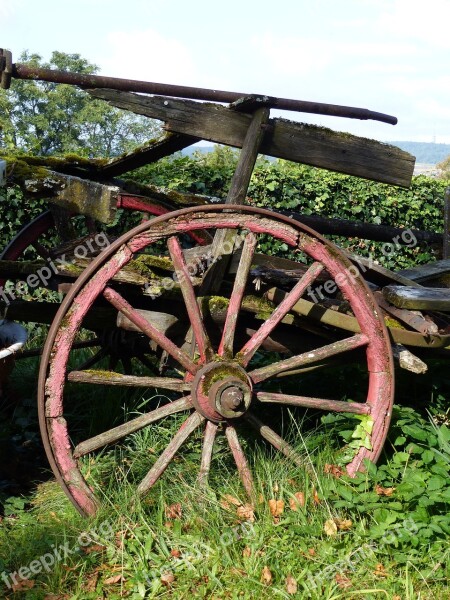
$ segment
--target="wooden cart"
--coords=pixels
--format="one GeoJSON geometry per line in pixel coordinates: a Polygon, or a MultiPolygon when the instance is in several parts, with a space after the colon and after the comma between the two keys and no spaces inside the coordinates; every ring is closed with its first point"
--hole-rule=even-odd
{"type": "Polygon", "coordinates": [[[448,292],[441,290],[441,303],[424,305],[431,315],[410,310],[418,307],[410,300],[399,300],[405,289],[414,288],[416,299],[425,293],[418,273],[396,274],[348,255],[298,218],[246,205],[246,194],[258,152],[400,186],[409,186],[415,158],[393,146],[270,116],[271,107],[356,118],[372,118],[395,124],[394,117],[361,109],[306,102],[35,69],[13,63],[9,52],[0,52],[3,87],[8,87],[11,77],[45,80],[78,85],[111,104],[164,122],[165,135],[133,153],[110,161],[25,158],[8,167],[7,174],[28,193],[47,198],[55,206],[25,227],[1,254],[0,277],[49,288],[64,294],[62,303],[25,301],[2,294],[10,319],[51,323],[41,360],[38,393],[41,434],[52,470],[73,503],[84,515],[96,512],[105,478],[95,467],[97,455],[170,416],[181,424],[158,457],[147,456],[149,472],[136,486],[138,494],[146,495],[190,436],[203,432],[198,475],[198,485],[205,485],[212,464],[215,440],[224,435],[248,496],[254,497],[254,482],[241,441],[251,431],[287,457],[292,464],[304,468],[306,462],[296,443],[279,436],[279,422],[271,423],[270,406],[295,412],[303,408],[346,414],[353,425],[363,423],[365,434],[345,465],[350,476],[364,467],[365,460],[376,461],[386,439],[394,396],[393,349],[411,369],[421,370],[425,364],[410,351],[444,351],[450,340],[445,333],[448,292]],[[225,203],[217,203],[214,199],[169,191],[117,179],[122,174],[191,145],[201,139],[242,148],[225,203]],[[141,408],[141,414],[87,434],[80,428],[79,391],[101,405],[107,388],[149,388],[158,391],[141,408]],[[302,377],[313,369],[332,379],[341,365],[360,364],[366,373],[366,387],[352,400],[318,397],[302,391],[302,377]],[[142,222],[115,239],[105,239],[97,224],[116,220],[118,209],[144,215],[142,222]],[[296,260],[258,254],[258,243],[267,236],[288,246],[296,260]],[[62,244],[50,248],[41,240],[56,230],[62,244]],[[42,256],[39,262],[23,260],[30,245],[42,256]],[[75,235],[71,221],[84,214],[82,235],[75,235]],[[403,326],[386,328],[386,315],[403,326]]]}

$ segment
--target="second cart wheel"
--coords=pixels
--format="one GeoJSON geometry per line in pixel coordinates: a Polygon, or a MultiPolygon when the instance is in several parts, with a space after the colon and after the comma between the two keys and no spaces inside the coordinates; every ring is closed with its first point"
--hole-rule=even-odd
{"type": "MultiPolygon", "coordinates": [[[[250,496],[254,495],[253,479],[241,440],[251,428],[295,465],[303,465],[303,460],[296,448],[278,433],[276,424],[269,426],[264,417],[266,406],[273,405],[287,409],[302,407],[357,416],[365,421],[367,437],[355,450],[346,466],[351,476],[364,466],[364,460],[376,461],[382,449],[390,420],[394,389],[391,349],[383,319],[370,291],[344,255],[332,244],[302,224],[267,211],[246,207],[223,206],[187,209],[159,217],[130,231],[114,243],[84,271],[64,300],[49,333],[41,362],[38,396],[41,431],[50,463],[57,478],[76,507],[84,514],[94,514],[99,502],[92,467],[104,452],[146,428],[157,428],[162,419],[184,419],[158,457],[146,456],[147,472],[136,484],[136,493],[142,496],[148,493],[192,434],[203,430],[202,446],[198,468],[201,482],[208,477],[212,461],[212,450],[219,431],[223,431],[244,487],[250,496]],[[83,325],[83,320],[92,305],[104,303],[115,308],[122,319],[133,325],[153,348],[159,348],[168,357],[171,371],[158,377],[126,376],[111,372],[79,370],[70,363],[71,350],[83,325]],[[274,353],[270,343],[283,328],[292,308],[323,274],[335,282],[361,327],[354,335],[327,340],[287,357],[274,353]],[[307,259],[306,271],[289,293],[260,320],[249,324],[243,304],[258,238],[267,235],[286,244],[307,259]],[[240,255],[235,277],[223,283],[220,293],[223,318],[218,320],[206,308],[197,266],[182,249],[179,236],[223,229],[232,230],[240,255]],[[155,406],[150,399],[141,408],[142,413],[94,434],[83,433],[75,424],[70,395],[79,393],[80,385],[85,385],[91,402],[106,402],[102,395],[95,395],[96,386],[155,388],[165,391],[165,399],[155,406]],[[301,378],[293,394],[288,375],[338,356],[351,357],[358,351],[363,354],[368,384],[359,401],[315,397],[301,392],[301,378]],[[161,254],[171,259],[176,275],[163,302],[163,313],[177,320],[176,326],[161,324],[159,299],[145,294],[139,296],[111,280],[137,253],[143,253],[156,244],[161,254]],[[89,456],[89,480],[85,479],[86,456],[89,456]]],[[[297,337],[302,337],[303,329],[296,329],[297,337]]]]}

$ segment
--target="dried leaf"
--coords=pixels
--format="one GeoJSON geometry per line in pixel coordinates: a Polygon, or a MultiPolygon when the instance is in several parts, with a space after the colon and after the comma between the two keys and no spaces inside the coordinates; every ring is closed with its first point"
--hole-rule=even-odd
{"type": "Polygon", "coordinates": [[[325,464],[324,469],[324,473],[326,474],[330,474],[335,477],[337,478],[341,477],[345,474],[345,470],[341,467],[337,465],[329,464],[325,464]]]}
{"type": "Polygon", "coordinates": [[[308,550],[308,554],[311,556],[315,556],[316,554],[316,552],[314,548],[309,548],[308,550]]]}
{"type": "Polygon", "coordinates": [[[231,575],[239,577],[244,577],[248,576],[248,575],[245,570],[241,569],[236,568],[238,567],[231,566],[229,571],[231,575]]]}
{"type": "Polygon", "coordinates": [[[290,575],[288,575],[285,580],[286,590],[288,594],[292,595],[297,593],[297,581],[290,575]]]}
{"type": "Polygon", "coordinates": [[[386,488],[383,487],[379,485],[376,485],[375,487],[375,491],[378,495],[383,496],[390,496],[394,493],[395,489],[394,487],[386,488]]]}
{"type": "Polygon", "coordinates": [[[269,507],[271,514],[273,517],[277,517],[281,515],[283,513],[284,509],[284,504],[285,504],[283,500],[278,500],[272,499],[268,501],[269,507]]]}
{"type": "Polygon", "coordinates": [[[100,573],[97,571],[92,574],[88,576],[87,581],[83,586],[83,590],[87,592],[92,592],[96,589],[100,573]]]}
{"type": "Polygon", "coordinates": [[[107,578],[109,579],[104,580],[103,584],[106,585],[114,585],[124,580],[123,576],[120,574],[107,578]]]}
{"type": "Polygon", "coordinates": [[[33,588],[35,584],[35,580],[24,579],[20,580],[19,580],[17,584],[12,584],[11,589],[14,593],[33,588]]]}
{"type": "Polygon", "coordinates": [[[236,506],[241,506],[242,504],[242,502],[235,497],[229,494],[225,494],[223,497],[224,500],[230,504],[236,506]]]}
{"type": "Polygon", "coordinates": [[[165,507],[165,515],[166,519],[170,520],[181,519],[182,513],[182,508],[181,503],[174,503],[170,505],[165,507]]]}
{"type": "Polygon", "coordinates": [[[244,558],[248,558],[252,555],[252,551],[250,547],[246,546],[243,550],[242,554],[244,558]]]}
{"type": "Polygon", "coordinates": [[[258,498],[258,502],[259,504],[263,504],[264,502],[264,496],[261,494],[259,494],[258,498]]]}
{"type": "Polygon", "coordinates": [[[172,585],[175,581],[175,577],[173,573],[169,571],[169,572],[162,573],[161,576],[160,580],[162,584],[168,587],[172,585]]]}
{"type": "Polygon", "coordinates": [[[352,582],[351,581],[346,575],[337,573],[335,576],[335,579],[339,587],[344,589],[348,588],[352,586],[352,582]]]}
{"type": "Polygon", "coordinates": [[[384,566],[380,563],[378,563],[373,573],[377,576],[380,577],[388,577],[388,574],[384,566]]]}
{"type": "Polygon", "coordinates": [[[240,521],[247,521],[252,523],[255,521],[254,508],[251,504],[245,504],[237,507],[236,511],[237,517],[238,517],[240,521]]]}
{"type": "Polygon", "coordinates": [[[320,500],[316,489],[313,486],[313,501],[316,505],[320,504],[320,500]]]}
{"type": "Polygon", "coordinates": [[[273,492],[276,494],[278,494],[279,490],[279,486],[277,482],[275,482],[273,486],[273,492]]]}
{"type": "Polygon", "coordinates": [[[273,577],[271,572],[267,565],[265,565],[262,571],[261,577],[260,581],[266,585],[270,585],[272,581],[273,577]]]}
{"type": "Polygon", "coordinates": [[[324,532],[329,536],[334,536],[337,534],[338,528],[334,520],[335,519],[329,519],[325,522],[324,527],[324,532]]]}
{"type": "Polygon", "coordinates": [[[289,503],[291,510],[296,511],[298,511],[299,507],[304,507],[305,505],[305,496],[303,492],[297,492],[289,499],[289,503]]]}
{"type": "Polygon", "coordinates": [[[344,531],[350,530],[353,524],[351,519],[343,519],[335,518],[334,520],[339,530],[344,531]]]}
{"type": "Polygon", "coordinates": [[[116,533],[114,538],[115,542],[115,546],[119,549],[123,549],[124,547],[124,540],[128,538],[130,534],[128,530],[122,530],[117,532],[116,533]]]}

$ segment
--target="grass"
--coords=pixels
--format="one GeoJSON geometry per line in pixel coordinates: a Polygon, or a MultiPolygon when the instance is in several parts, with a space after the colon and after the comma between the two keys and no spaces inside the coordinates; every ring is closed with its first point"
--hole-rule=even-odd
{"type": "MultiPolygon", "coordinates": [[[[96,518],[82,519],[53,480],[41,483],[28,497],[4,497],[4,515],[0,523],[0,597],[36,600],[95,600],[99,598],[182,598],[239,599],[306,598],[314,600],[362,599],[425,600],[450,598],[449,578],[450,490],[450,457],[448,429],[446,365],[444,361],[431,372],[432,402],[428,404],[432,418],[417,409],[398,406],[381,463],[352,480],[337,473],[335,450],[343,433],[340,417],[320,422],[303,412],[296,433],[297,450],[304,456],[308,469],[293,466],[286,458],[248,436],[244,448],[254,475],[257,496],[250,506],[222,437],[215,446],[209,489],[197,486],[201,435],[193,435],[146,498],[136,501],[135,486],[172,436],[182,417],[168,418],[155,427],[136,433],[95,460],[83,459],[88,482],[96,488],[103,502],[96,518]],[[11,574],[32,567],[40,573],[28,573],[23,581],[16,575],[18,583],[15,594],[5,583],[13,584],[11,574]]],[[[16,384],[24,380],[22,370],[31,370],[32,362],[16,370],[16,384]]],[[[134,409],[143,408],[149,397],[135,398],[134,409]]],[[[31,435],[35,421],[31,415],[28,429],[31,435]]],[[[289,418],[282,425],[289,431],[289,418]]]]}

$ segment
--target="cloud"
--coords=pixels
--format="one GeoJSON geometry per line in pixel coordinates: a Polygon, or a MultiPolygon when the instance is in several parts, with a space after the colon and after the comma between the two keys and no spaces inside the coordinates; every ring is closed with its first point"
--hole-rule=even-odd
{"type": "Polygon", "coordinates": [[[108,33],[102,54],[97,57],[95,61],[101,68],[102,74],[120,77],[165,83],[192,85],[192,81],[196,78],[196,67],[188,47],[174,37],[161,35],[157,30],[147,29],[146,30],[122,31],[116,31],[108,33]]]}
{"type": "Polygon", "coordinates": [[[429,0],[425,3],[420,0],[397,0],[382,4],[383,9],[377,21],[377,27],[381,30],[400,39],[419,41],[436,48],[450,49],[450,37],[448,33],[448,11],[449,5],[448,0],[429,0]]]}
{"type": "Polygon", "coordinates": [[[18,0],[14,3],[10,1],[4,0],[0,3],[0,17],[3,27],[9,19],[17,14],[22,10],[23,6],[23,0],[18,0]]]}

